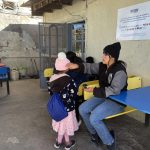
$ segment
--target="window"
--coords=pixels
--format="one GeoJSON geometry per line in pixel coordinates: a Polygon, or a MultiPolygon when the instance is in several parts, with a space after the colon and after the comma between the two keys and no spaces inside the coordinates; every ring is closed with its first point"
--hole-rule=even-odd
{"type": "Polygon", "coordinates": [[[73,51],[79,55],[79,56],[83,56],[82,55],[85,51],[85,22],[80,22],[72,24],[72,51],[73,51]]]}

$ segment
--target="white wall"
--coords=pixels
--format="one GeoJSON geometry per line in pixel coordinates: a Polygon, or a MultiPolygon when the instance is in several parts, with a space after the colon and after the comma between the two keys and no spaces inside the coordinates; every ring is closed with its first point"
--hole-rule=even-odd
{"type": "MultiPolygon", "coordinates": [[[[114,1],[108,0],[98,0],[90,4],[89,4],[87,12],[87,24],[88,28],[87,31],[88,35],[87,42],[87,55],[90,55],[95,56],[96,60],[99,60],[101,56],[103,48],[108,44],[115,42],[117,17],[117,9],[144,2],[146,2],[147,1],[139,0],[125,0],[127,1],[121,0],[112,0],[114,1]],[[99,57],[98,55],[99,52],[99,57]]],[[[150,41],[148,40],[144,40],[140,41],[121,41],[122,48],[120,58],[121,59],[127,62],[128,66],[127,70],[129,75],[138,75],[142,77],[143,81],[143,86],[145,86],[150,85],[150,76],[149,78],[150,71],[149,67],[150,61],[150,51],[149,53],[150,41]]]]}
{"type": "MultiPolygon", "coordinates": [[[[64,9],[56,10],[55,9],[53,13],[45,13],[44,18],[44,22],[55,23],[75,22],[76,21],[83,20],[83,18],[86,22],[86,56],[90,56],[88,55],[94,56],[97,61],[101,60],[102,52],[103,48],[108,44],[115,42],[116,42],[116,33],[117,13],[117,9],[140,3],[148,1],[148,0],[142,1],[144,0],[125,0],[127,1],[121,0],[88,0],[87,2],[88,6],[86,8],[86,2],[84,1],[78,0],[74,2],[72,6],[65,6],[64,9]]],[[[143,40],[141,41],[121,41],[122,48],[120,58],[127,62],[128,66],[127,70],[129,75],[138,75],[142,77],[143,79],[143,86],[145,86],[150,85],[150,80],[149,75],[150,71],[149,67],[150,61],[150,55],[149,50],[150,44],[149,40],[143,40]]]]}
{"type": "MultiPolygon", "coordinates": [[[[57,10],[52,13],[45,13],[44,17],[44,21],[47,22],[55,22],[59,23],[70,22],[74,22],[78,20],[83,20],[84,17],[86,24],[86,56],[92,56],[97,60],[95,61],[100,61],[101,59],[103,49],[106,45],[111,43],[116,42],[116,36],[117,14],[117,10],[120,8],[126,7],[132,5],[145,2],[150,0],[87,0],[87,2],[88,6],[86,8],[86,1],[81,1],[79,0],[71,6],[67,6],[63,7],[66,9],[57,10]],[[67,12],[69,11],[70,13],[67,12]]],[[[128,75],[138,75],[142,77],[142,85],[145,86],[150,85],[150,66],[149,68],[150,60],[150,41],[148,40],[142,40],[140,41],[121,41],[122,48],[120,58],[121,59],[127,62],[128,68],[127,66],[128,75]]],[[[144,118],[142,113],[134,113],[133,116],[137,119],[138,117],[140,121],[144,121],[144,118]]]]}

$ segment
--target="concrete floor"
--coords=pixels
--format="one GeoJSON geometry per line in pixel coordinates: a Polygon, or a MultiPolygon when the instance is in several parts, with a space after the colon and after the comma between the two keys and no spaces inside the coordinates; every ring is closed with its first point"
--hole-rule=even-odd
{"type": "MultiPolygon", "coordinates": [[[[53,150],[53,144],[56,138],[56,133],[52,130],[51,125],[51,120],[47,114],[46,105],[48,97],[48,92],[40,90],[39,85],[39,81],[36,79],[24,79],[26,80],[14,81],[10,82],[10,95],[6,97],[6,88],[3,83],[3,87],[0,87],[0,150],[53,150]]],[[[117,138],[117,150],[150,150],[150,141],[149,143],[150,135],[150,127],[145,127],[142,123],[135,120],[125,115],[123,116],[108,120],[106,122],[109,127],[115,130],[117,138]]],[[[97,146],[91,142],[87,131],[85,127],[82,122],[80,129],[76,132],[75,139],[77,143],[73,150],[101,150],[105,147],[97,146]]]]}

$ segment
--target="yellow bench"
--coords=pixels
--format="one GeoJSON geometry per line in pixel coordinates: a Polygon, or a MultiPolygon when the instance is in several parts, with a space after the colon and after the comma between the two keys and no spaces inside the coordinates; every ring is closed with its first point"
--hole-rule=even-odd
{"type": "MultiPolygon", "coordinates": [[[[84,90],[84,84],[88,86],[92,86],[93,85],[94,87],[96,87],[96,85],[99,86],[99,83],[98,80],[94,80],[94,81],[88,81],[88,82],[84,82],[80,84],[79,88],[78,88],[78,93],[77,94],[78,96],[81,96],[84,95],[84,93],[85,91],[83,91],[84,90]]],[[[88,97],[87,97],[89,99],[92,95],[90,96],[88,95],[88,97]]],[[[85,101],[86,99],[84,98],[85,101]]],[[[89,93],[90,94],[90,93],[89,93]]]]}
{"type": "MultiPolygon", "coordinates": [[[[99,87],[99,83],[98,80],[94,80],[96,81],[91,81],[82,83],[79,87],[78,91],[78,95],[81,96],[83,95],[84,96],[84,100],[87,100],[93,96],[93,94],[89,92],[84,91],[84,87],[83,86],[84,84],[88,86],[86,87],[99,87]]],[[[129,90],[137,88],[140,88],[141,86],[141,77],[135,76],[130,76],[132,77],[128,77],[128,85],[127,89],[129,90]]],[[[110,116],[109,116],[106,118],[104,119],[108,119],[112,118],[126,114],[130,113],[134,111],[135,111],[137,110],[131,107],[127,106],[124,108],[124,111],[120,113],[110,116]]]]}
{"type": "Polygon", "coordinates": [[[46,68],[44,71],[44,77],[47,78],[51,77],[53,74],[53,68],[46,68]]]}

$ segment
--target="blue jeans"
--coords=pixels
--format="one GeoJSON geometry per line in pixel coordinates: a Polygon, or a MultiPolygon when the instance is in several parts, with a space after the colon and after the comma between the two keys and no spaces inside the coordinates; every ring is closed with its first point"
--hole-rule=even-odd
{"type": "Polygon", "coordinates": [[[124,107],[113,101],[108,99],[104,99],[95,97],[92,97],[92,98],[81,104],[79,108],[79,112],[88,130],[91,134],[95,134],[97,133],[99,137],[100,137],[104,144],[109,145],[111,145],[114,141],[114,140],[105,124],[104,125],[103,119],[107,117],[108,116],[116,114],[122,111],[124,107]]]}

